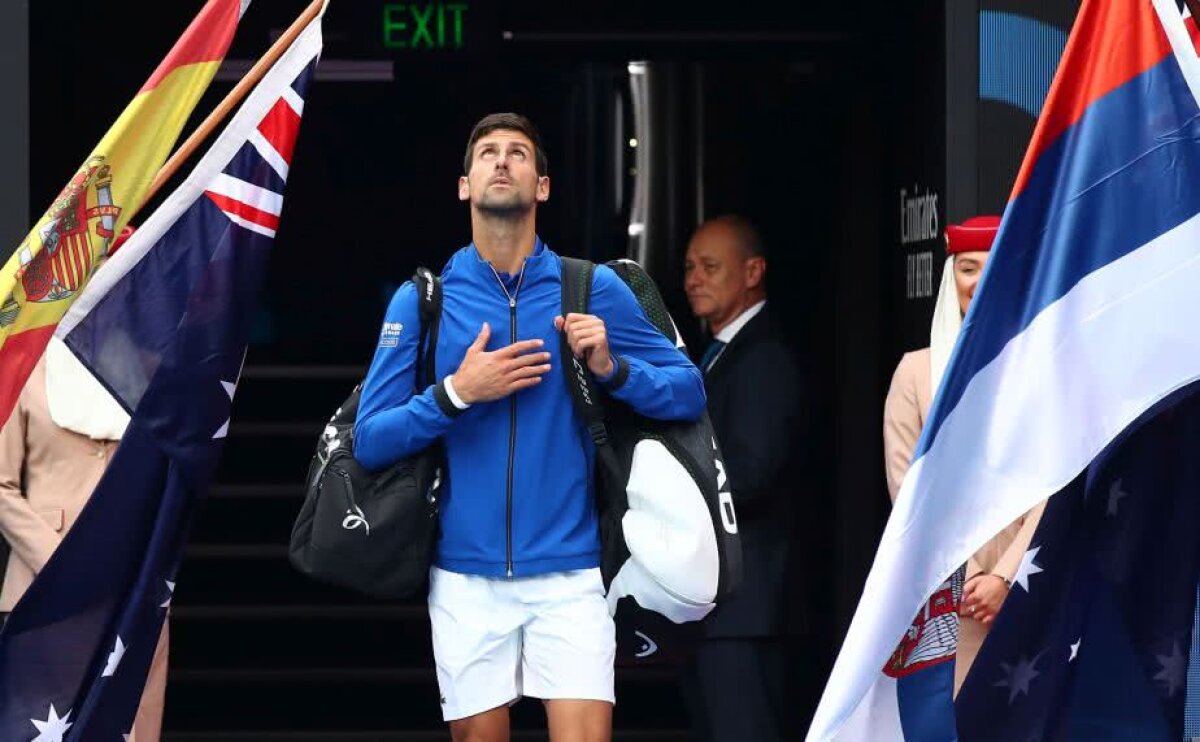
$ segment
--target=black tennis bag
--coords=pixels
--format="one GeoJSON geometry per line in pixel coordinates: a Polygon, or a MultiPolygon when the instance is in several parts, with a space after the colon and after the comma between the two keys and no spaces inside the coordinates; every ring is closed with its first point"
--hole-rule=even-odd
{"type": "MultiPolygon", "coordinates": [[[[573,402],[596,447],[596,493],[603,551],[601,568],[610,609],[616,621],[618,662],[625,665],[677,664],[686,658],[700,632],[698,623],[739,586],[742,572],[742,556],[733,501],[708,413],[695,422],[661,421],[643,417],[624,404],[603,396],[580,360],[575,359],[563,335],[562,363],[573,402]]],[[[631,289],[651,322],[682,349],[682,341],[653,280],[636,262],[621,259],[607,264],[631,289]]],[[[562,312],[587,313],[595,265],[587,261],[562,258],[562,312]]]]}
{"type": "MultiPolygon", "coordinates": [[[[355,461],[353,431],[361,393],[360,383],[333,416],[320,437],[308,474],[305,500],[293,528],[289,549],[290,562],[302,573],[319,580],[380,598],[404,598],[416,594],[426,583],[438,531],[440,478],[444,459],[440,442],[379,472],[369,472],[355,461]]],[[[441,282],[429,271],[421,267],[413,278],[418,290],[421,328],[418,349],[416,392],[420,392],[422,380],[432,380],[441,307],[441,282]]]]}

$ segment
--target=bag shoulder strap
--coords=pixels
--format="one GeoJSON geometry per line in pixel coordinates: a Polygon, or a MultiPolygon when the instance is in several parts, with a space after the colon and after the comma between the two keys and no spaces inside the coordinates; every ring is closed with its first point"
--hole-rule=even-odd
{"type": "Polygon", "coordinates": [[[415,391],[419,394],[425,386],[436,383],[436,350],[439,332],[442,307],[442,279],[424,267],[419,267],[413,278],[418,294],[418,314],[420,322],[420,333],[418,343],[418,352],[417,373],[414,378],[415,391]]]}
{"type": "MultiPolygon", "coordinates": [[[[573,401],[574,408],[586,425],[591,436],[598,449],[606,448],[610,442],[608,435],[604,409],[599,389],[583,361],[575,356],[564,333],[560,333],[560,352],[566,384],[573,401]]],[[[561,284],[561,312],[564,317],[570,313],[587,313],[590,302],[590,297],[595,265],[589,261],[561,256],[562,267],[561,284]]]]}

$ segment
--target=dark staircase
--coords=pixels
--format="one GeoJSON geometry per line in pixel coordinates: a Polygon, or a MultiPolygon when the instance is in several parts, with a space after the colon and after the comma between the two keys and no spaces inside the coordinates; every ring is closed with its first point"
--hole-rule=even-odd
{"type": "MultiPolygon", "coordinates": [[[[217,484],[201,508],[179,576],[171,617],[171,667],[166,706],[164,742],[427,742],[450,739],[440,713],[424,600],[393,602],[375,600],[308,580],[291,567],[285,554],[291,526],[301,502],[304,473],[323,424],[362,374],[362,367],[250,366],[243,373],[217,484]]],[[[672,670],[618,669],[614,739],[626,742],[689,740],[682,701],[672,670]]],[[[539,703],[527,699],[513,708],[513,740],[545,740],[544,714],[539,703]]]]}

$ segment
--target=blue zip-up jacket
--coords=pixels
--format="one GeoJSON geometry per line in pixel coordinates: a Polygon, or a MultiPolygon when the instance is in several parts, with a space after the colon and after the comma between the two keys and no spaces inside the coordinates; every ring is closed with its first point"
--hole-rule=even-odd
{"type": "MultiPolygon", "coordinates": [[[[552,319],[561,312],[561,260],[539,241],[518,275],[497,274],[472,244],[456,252],[443,271],[443,309],[436,351],[437,383],[413,395],[419,326],[416,288],[410,281],[398,289],[389,306],[375,356],[363,387],[355,430],[355,457],[369,470],[379,470],[443,438],[450,472],[441,503],[441,531],[434,564],[449,571],[493,577],[523,576],[594,567],[600,564],[599,530],[592,484],[593,442],[576,414],[562,374],[559,336],[552,319]],[[551,369],[538,385],[493,402],[477,403],[462,411],[453,405],[441,381],[455,372],[486,320],[492,329],[486,350],[493,351],[519,340],[540,338],[551,355],[551,369]]],[[[702,376],[690,360],[651,324],[627,285],[608,267],[596,267],[589,311],[604,320],[615,367],[612,379],[600,380],[611,395],[651,418],[693,420],[701,416],[706,404],[702,376]]]]}

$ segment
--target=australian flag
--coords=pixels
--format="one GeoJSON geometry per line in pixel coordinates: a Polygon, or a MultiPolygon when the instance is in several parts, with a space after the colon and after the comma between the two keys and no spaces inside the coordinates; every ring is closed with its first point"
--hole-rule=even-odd
{"type": "Polygon", "coordinates": [[[965,321],[886,530],[856,614],[810,730],[808,740],[1182,740],[1188,680],[1200,563],[1200,277],[1200,66],[1193,23],[1172,0],[1084,0],[1004,216],[986,271],[965,321]],[[996,621],[953,704],[948,682],[911,694],[915,681],[945,676],[945,662],[896,677],[879,671],[918,613],[972,553],[1010,523],[1045,500],[1047,505],[996,621]]]}
{"type": "Polygon", "coordinates": [[[1049,500],[1019,576],[955,701],[959,736],[961,740],[1007,742],[1087,740],[1183,740],[1188,661],[1196,610],[1196,592],[1200,563],[1200,397],[1193,385],[1152,408],[1070,485],[1049,500]]]}
{"type": "Polygon", "coordinates": [[[133,417],[108,469],[73,527],[0,631],[0,739],[7,741],[119,740],[130,730],[175,585],[175,579],[195,507],[211,482],[225,435],[261,283],[276,230],[306,93],[323,44],[319,17],[308,26],[259,83],[190,176],[95,275],[56,333],[133,417]]]}

